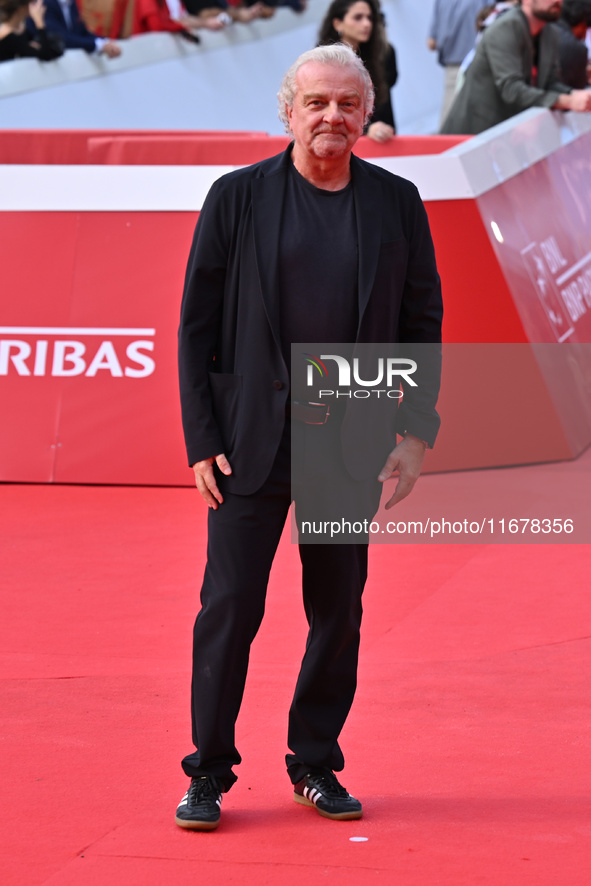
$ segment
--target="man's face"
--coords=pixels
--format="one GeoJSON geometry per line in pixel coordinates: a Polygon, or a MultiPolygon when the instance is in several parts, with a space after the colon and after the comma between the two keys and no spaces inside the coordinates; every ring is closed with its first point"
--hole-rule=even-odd
{"type": "Polygon", "coordinates": [[[349,152],[362,133],[365,115],[364,86],[361,76],[354,68],[316,62],[306,62],[298,71],[296,77],[297,90],[292,108],[285,108],[297,148],[318,159],[338,158],[349,152]]]}
{"type": "Polygon", "coordinates": [[[531,12],[533,16],[539,20],[546,22],[552,22],[557,21],[560,16],[562,5],[562,0],[532,0],[531,7],[531,12]]]}

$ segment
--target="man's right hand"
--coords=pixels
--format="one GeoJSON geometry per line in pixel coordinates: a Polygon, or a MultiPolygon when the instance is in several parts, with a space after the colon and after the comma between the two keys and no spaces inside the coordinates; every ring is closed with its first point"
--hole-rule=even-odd
{"type": "Polygon", "coordinates": [[[105,55],[111,59],[119,57],[121,55],[122,51],[118,44],[113,41],[107,41],[102,47],[99,53],[105,55]]]}
{"type": "Polygon", "coordinates": [[[229,476],[232,472],[231,466],[223,453],[216,456],[198,462],[192,465],[195,475],[195,479],[196,485],[202,497],[210,508],[217,509],[223,501],[223,497],[217,485],[213,468],[214,461],[222,473],[229,476]]]}
{"type": "Polygon", "coordinates": [[[587,89],[572,90],[570,94],[561,94],[553,107],[565,110],[583,112],[591,110],[591,90],[587,89]]]}

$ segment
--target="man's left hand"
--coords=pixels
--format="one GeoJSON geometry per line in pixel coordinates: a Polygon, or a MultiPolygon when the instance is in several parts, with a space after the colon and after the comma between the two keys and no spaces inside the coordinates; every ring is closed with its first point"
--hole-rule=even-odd
{"type": "Polygon", "coordinates": [[[379,482],[384,482],[393,476],[397,474],[398,478],[393,497],[386,503],[385,508],[389,509],[407,496],[412,490],[420,474],[426,448],[425,443],[413,435],[407,434],[403,440],[395,447],[388,457],[385,464],[378,477],[379,482]]]}

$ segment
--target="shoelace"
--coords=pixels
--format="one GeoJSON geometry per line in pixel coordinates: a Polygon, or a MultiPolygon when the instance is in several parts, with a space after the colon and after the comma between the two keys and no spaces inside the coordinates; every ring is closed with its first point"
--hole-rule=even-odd
{"type": "Polygon", "coordinates": [[[337,797],[348,797],[349,795],[347,790],[339,783],[334,774],[331,772],[329,773],[322,773],[314,774],[313,777],[326,795],[337,797]]]}
{"type": "Polygon", "coordinates": [[[198,778],[193,778],[189,790],[188,801],[190,805],[194,805],[202,800],[207,799],[217,800],[220,793],[217,783],[212,777],[202,777],[198,778]]]}

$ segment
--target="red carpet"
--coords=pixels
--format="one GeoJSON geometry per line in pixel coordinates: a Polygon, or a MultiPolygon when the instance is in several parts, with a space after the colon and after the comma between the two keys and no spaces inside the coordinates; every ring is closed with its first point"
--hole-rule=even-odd
{"type": "MultiPolygon", "coordinates": [[[[158,488],[0,486],[1,571],[4,597],[2,627],[2,884],[24,886],[159,886],[178,882],[293,885],[305,882],[415,886],[586,886],[591,880],[590,632],[589,545],[377,545],[368,586],[358,697],[342,739],[348,762],[342,781],[364,802],[365,818],[359,822],[331,822],[293,803],[283,767],[286,715],[306,632],[299,600],[297,550],[284,536],[270,586],[267,616],[254,648],[247,692],[238,730],[243,759],[236,787],[224,798],[222,826],[213,834],[187,833],[174,826],[174,809],[187,785],[178,760],[190,748],[189,707],[190,638],[202,568],[205,512],[194,490],[158,488]]],[[[591,453],[561,468],[557,477],[574,476],[589,501],[591,453]]],[[[523,478],[549,482],[547,468],[513,469],[511,483],[523,478]]],[[[435,483],[453,497],[458,475],[430,476],[420,483],[435,483]]],[[[492,473],[470,474],[476,490],[492,473]]]]}

